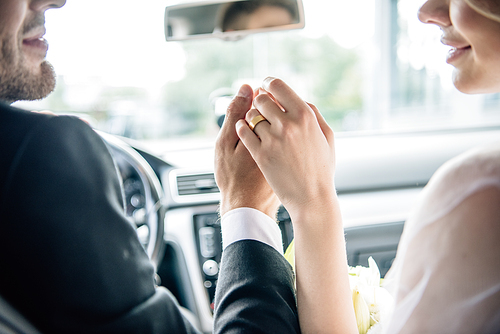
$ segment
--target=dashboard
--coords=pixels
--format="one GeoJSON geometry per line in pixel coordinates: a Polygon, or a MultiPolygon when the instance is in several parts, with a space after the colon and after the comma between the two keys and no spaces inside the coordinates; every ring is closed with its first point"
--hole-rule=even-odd
{"type": "MultiPolygon", "coordinates": [[[[213,300],[217,282],[221,251],[220,219],[217,211],[220,196],[213,173],[213,145],[195,145],[191,148],[166,150],[160,154],[152,154],[139,145],[123,139],[121,146],[115,143],[112,152],[123,180],[127,212],[137,229],[139,238],[157,266],[157,283],[166,287],[175,295],[180,304],[203,332],[210,333],[212,329],[213,300]]],[[[375,259],[383,276],[391,266],[405,222],[415,204],[422,189],[439,166],[451,158],[473,147],[500,141],[500,125],[487,128],[454,129],[426,132],[405,133],[339,134],[336,138],[336,152],[337,166],[335,178],[344,224],[349,266],[367,265],[370,255],[375,259]]],[[[277,215],[285,249],[293,237],[293,230],[289,215],[282,206],[277,215]]]]}

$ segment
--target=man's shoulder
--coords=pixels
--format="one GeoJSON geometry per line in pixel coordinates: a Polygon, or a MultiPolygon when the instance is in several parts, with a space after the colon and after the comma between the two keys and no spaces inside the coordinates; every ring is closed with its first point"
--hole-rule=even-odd
{"type": "Polygon", "coordinates": [[[31,145],[36,147],[43,148],[44,152],[57,149],[62,147],[69,148],[74,145],[75,147],[84,145],[88,142],[92,145],[98,144],[101,145],[102,141],[98,135],[86,123],[75,117],[71,116],[59,116],[32,112],[10,106],[0,103],[0,142],[3,148],[4,152],[13,151],[19,154],[27,147],[31,145]]]}
{"type": "Polygon", "coordinates": [[[99,135],[87,124],[76,117],[68,116],[59,116],[33,113],[13,108],[4,108],[0,114],[0,153],[2,158],[0,164],[0,185],[4,192],[11,188],[12,183],[25,179],[29,175],[34,185],[40,185],[49,180],[60,180],[63,174],[66,181],[86,183],[85,177],[90,178],[100,177],[105,179],[116,174],[116,172],[112,158],[105,144],[99,135]],[[85,171],[84,175],[74,172],[78,170],[85,171]]]}
{"type": "Polygon", "coordinates": [[[37,140],[47,140],[53,137],[60,138],[61,135],[73,133],[73,136],[78,135],[80,132],[90,134],[85,128],[89,128],[88,125],[75,117],[69,116],[59,116],[32,112],[7,105],[0,102],[0,136],[3,138],[1,142],[3,146],[7,145],[12,146],[19,145],[31,136],[40,136],[37,140]]]}
{"type": "Polygon", "coordinates": [[[16,141],[22,140],[22,139],[27,132],[29,132],[29,129],[36,124],[36,119],[32,117],[31,113],[25,110],[19,109],[0,102],[0,135],[2,139],[1,142],[2,145],[8,144],[11,145],[16,141]]]}

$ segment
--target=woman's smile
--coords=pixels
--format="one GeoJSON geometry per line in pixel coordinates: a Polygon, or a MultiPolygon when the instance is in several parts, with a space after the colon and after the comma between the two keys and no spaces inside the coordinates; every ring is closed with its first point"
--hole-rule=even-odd
{"type": "Polygon", "coordinates": [[[452,47],[448,53],[446,58],[446,62],[449,64],[453,64],[455,62],[463,56],[470,53],[472,51],[471,46],[468,46],[459,48],[455,47],[452,47]]]}

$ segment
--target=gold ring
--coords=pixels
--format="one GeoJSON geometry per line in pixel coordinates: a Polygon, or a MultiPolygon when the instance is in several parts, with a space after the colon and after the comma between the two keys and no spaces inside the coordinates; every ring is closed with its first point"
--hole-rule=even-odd
{"type": "Polygon", "coordinates": [[[258,123],[263,122],[261,121],[266,121],[266,119],[263,115],[259,114],[260,115],[255,116],[248,124],[251,130],[254,131],[254,129],[258,123]]]}

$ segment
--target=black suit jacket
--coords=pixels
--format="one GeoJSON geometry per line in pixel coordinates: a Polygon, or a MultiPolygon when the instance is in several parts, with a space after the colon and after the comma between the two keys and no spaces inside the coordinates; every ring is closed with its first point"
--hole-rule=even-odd
{"type": "MultiPolygon", "coordinates": [[[[42,332],[51,333],[192,333],[196,330],[180,313],[177,302],[168,290],[154,286],[154,269],[138,240],[134,229],[125,218],[120,184],[113,161],[103,141],[90,127],[76,118],[63,116],[57,117],[31,113],[0,104],[0,294],[42,332]]],[[[241,321],[227,325],[227,331],[243,331],[261,321],[255,304],[260,304],[263,310],[268,309],[268,302],[287,310],[277,315],[283,323],[296,322],[296,310],[291,282],[281,279],[282,275],[291,276],[290,268],[269,279],[268,289],[279,291],[271,298],[252,294],[254,284],[259,284],[261,273],[250,270],[246,273],[256,279],[249,281],[232,273],[240,273],[240,267],[253,266],[252,261],[246,261],[257,249],[247,241],[237,243],[224,256],[242,260],[234,271],[228,266],[221,271],[218,295],[226,302],[217,314],[222,319],[242,317],[241,321]],[[243,311],[246,298],[252,314],[234,311],[233,304],[243,311]]],[[[276,252],[269,257],[280,259],[276,252]]],[[[255,286],[256,291],[261,291],[261,286],[255,286]]]]}
{"type": "Polygon", "coordinates": [[[214,333],[300,333],[298,321],[292,268],[282,255],[273,248],[260,242],[247,240],[234,243],[228,246],[224,252],[221,263],[221,270],[218,282],[215,299],[215,310],[214,333]]]}

